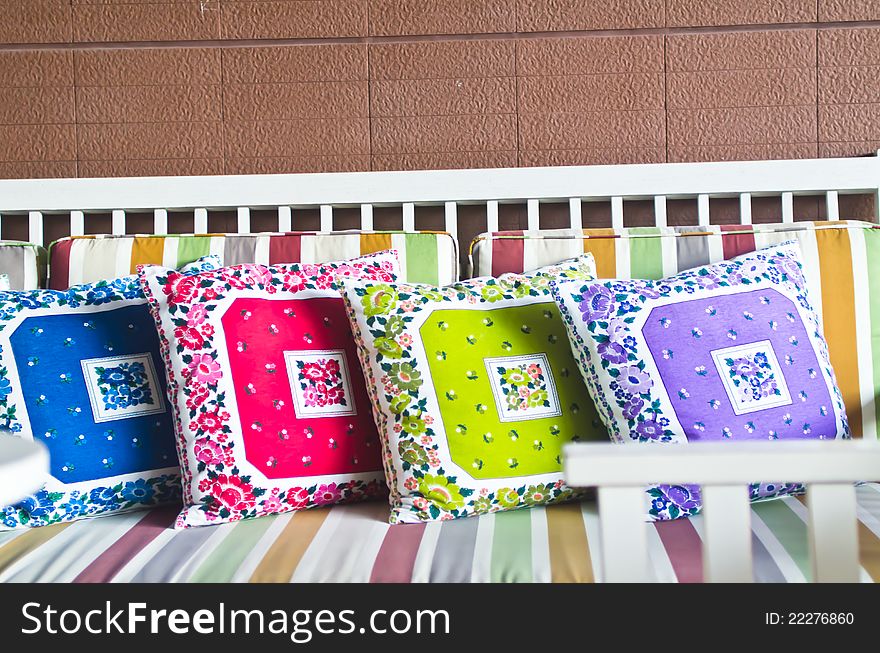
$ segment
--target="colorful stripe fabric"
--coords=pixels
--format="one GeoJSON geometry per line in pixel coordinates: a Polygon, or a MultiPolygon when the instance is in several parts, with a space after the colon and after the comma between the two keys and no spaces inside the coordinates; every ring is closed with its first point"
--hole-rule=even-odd
{"type": "MultiPolygon", "coordinates": [[[[380,502],[316,509],[222,525],[175,531],[170,528],[175,511],[163,506],[146,513],[130,513],[24,531],[0,533],[0,581],[61,582],[509,582],[596,582],[602,579],[595,503],[587,501],[428,524],[390,526],[387,522],[387,504],[380,502]]],[[[802,499],[788,497],[752,505],[752,537],[755,581],[762,582],[801,582],[811,580],[807,539],[807,510],[802,499]]],[[[703,521],[700,515],[690,519],[650,524],[647,552],[655,581],[702,582],[703,521]]],[[[866,582],[880,582],[880,484],[867,484],[857,488],[861,577],[866,582]]]]}
{"type": "Polygon", "coordinates": [[[880,226],[853,220],[833,222],[806,222],[746,226],[736,225],[701,227],[605,229],[599,230],[551,230],[540,232],[500,232],[478,236],[471,245],[472,266],[475,276],[527,271],[536,267],[557,263],[577,249],[593,252],[600,278],[661,278],[689,268],[716,262],[788,240],[797,240],[802,250],[811,301],[820,314],[838,384],[844,397],[849,423],[855,437],[878,438],[878,420],[880,416],[880,226]]]}
{"type": "MultiPolygon", "coordinates": [[[[177,268],[208,254],[218,254],[224,266],[251,263],[271,264],[300,262],[316,263],[353,258],[385,249],[394,248],[400,252],[405,281],[438,285],[446,285],[458,280],[458,257],[456,240],[448,234],[440,232],[337,232],[324,234],[304,233],[227,234],[152,236],[80,236],[61,239],[50,245],[49,288],[62,290],[74,285],[121,277],[136,272],[137,265],[151,263],[177,268]]],[[[4,261],[0,250],[0,265],[4,261]]]]}
{"type": "Polygon", "coordinates": [[[39,246],[27,243],[0,241],[0,273],[8,276],[10,290],[31,290],[40,288],[46,279],[46,250],[39,246]]]}

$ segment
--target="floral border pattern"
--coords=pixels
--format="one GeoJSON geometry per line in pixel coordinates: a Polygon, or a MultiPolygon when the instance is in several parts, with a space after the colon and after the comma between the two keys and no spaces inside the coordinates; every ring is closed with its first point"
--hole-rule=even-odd
{"type": "Polygon", "coordinates": [[[156,266],[139,266],[139,276],[159,333],[160,347],[166,368],[182,474],[184,506],[176,521],[177,528],[233,521],[283,512],[382,496],[385,490],[382,478],[298,485],[293,478],[269,488],[241,470],[235,426],[230,423],[228,384],[218,360],[220,349],[226,344],[210,323],[209,317],[223,298],[232,297],[241,289],[255,290],[270,295],[285,293],[291,298],[304,291],[313,297],[316,290],[333,297],[338,290],[338,279],[348,277],[393,283],[400,270],[396,249],[341,262],[275,265],[242,264],[190,277],[156,266]],[[186,337],[190,331],[196,332],[199,337],[186,337]]]}
{"type": "MultiPolygon", "coordinates": [[[[809,302],[797,242],[788,241],[731,260],[686,271],[659,281],[642,280],[634,281],[612,280],[581,284],[574,282],[552,283],[552,291],[565,321],[582,375],[613,440],[624,443],[630,441],[664,443],[687,441],[669,408],[652,390],[657,386],[645,364],[638,336],[631,329],[635,316],[657,299],[694,294],[707,289],[739,287],[772,287],[784,289],[787,297],[793,296],[807,318],[819,359],[833,392],[840,431],[838,437],[850,437],[842,395],[837,385],[818,317],[809,302]],[[577,322],[572,314],[575,310],[579,313],[577,322]]],[[[650,501],[649,516],[657,521],[696,514],[701,506],[699,487],[693,486],[674,486],[656,485],[647,490],[650,501]]],[[[749,489],[753,500],[794,493],[802,489],[799,484],[756,484],[749,489]]]]}
{"type": "MultiPolygon", "coordinates": [[[[148,470],[142,473],[143,478],[103,486],[98,478],[88,490],[63,490],[56,487],[56,482],[15,504],[3,507],[1,528],[37,527],[115,512],[148,507],[179,500],[181,493],[179,474],[156,475],[148,470]]],[[[72,309],[145,299],[136,274],[117,279],[75,286],[65,290],[0,291],[0,335],[8,327],[8,323],[24,311],[36,309],[72,309]]],[[[9,400],[14,388],[3,358],[4,350],[0,344],[0,428],[13,434],[26,433],[26,425],[21,422],[17,406],[9,400]]],[[[215,255],[209,255],[181,268],[182,275],[220,268],[220,259],[215,255]]]]}
{"type": "Polygon", "coordinates": [[[576,495],[563,484],[560,473],[552,480],[536,477],[498,489],[468,487],[462,479],[444,469],[439,454],[438,434],[433,427],[435,419],[428,411],[428,396],[424,393],[423,364],[415,354],[416,338],[406,332],[415,315],[422,311],[444,308],[443,304],[489,305],[504,300],[549,299],[551,280],[555,278],[581,280],[595,278],[595,265],[591,253],[526,274],[508,274],[498,278],[479,278],[444,287],[404,284],[343,283],[343,294],[371,396],[374,414],[383,446],[383,456],[392,504],[391,523],[442,520],[563,501],[576,495]]]}

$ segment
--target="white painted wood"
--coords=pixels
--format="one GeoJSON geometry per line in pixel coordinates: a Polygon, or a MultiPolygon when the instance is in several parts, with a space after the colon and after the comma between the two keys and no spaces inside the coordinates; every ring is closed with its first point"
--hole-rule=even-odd
{"type": "Polygon", "coordinates": [[[564,472],[568,484],[577,487],[604,486],[630,486],[656,481],[658,470],[663,470],[663,483],[724,484],[749,483],[757,479],[789,478],[804,482],[837,483],[880,478],[880,441],[846,440],[765,441],[693,443],[666,446],[630,444],[624,447],[605,443],[577,443],[564,447],[564,472]]]}
{"type": "Polygon", "coordinates": [[[667,210],[666,197],[662,195],[658,195],[654,197],[654,213],[655,225],[662,228],[668,226],[667,217],[667,210]]]}
{"type": "Polygon", "coordinates": [[[28,238],[29,242],[39,245],[43,245],[43,217],[42,212],[36,211],[30,211],[28,214],[28,238]]]}
{"type": "Polygon", "coordinates": [[[611,199],[611,213],[612,229],[624,229],[624,211],[623,196],[613,196],[611,199]]]}
{"type": "Polygon", "coordinates": [[[283,233],[292,231],[292,214],[291,207],[287,206],[278,206],[278,231],[283,233]]]}
{"type": "Polygon", "coordinates": [[[168,232],[168,215],[166,209],[158,208],[154,210],[154,222],[153,233],[156,235],[166,235],[168,232]]]}
{"type": "Polygon", "coordinates": [[[83,211],[70,211],[70,236],[80,236],[85,234],[85,217],[83,211]]]}
{"type": "Polygon", "coordinates": [[[333,205],[323,204],[320,207],[320,232],[325,233],[333,231],[333,205]]]}
{"type": "Polygon", "coordinates": [[[38,490],[46,481],[49,475],[49,451],[43,443],[6,434],[0,434],[0,504],[7,505],[14,503],[22,499],[32,492],[38,490]]]}
{"type": "Polygon", "coordinates": [[[251,229],[250,214],[250,209],[246,207],[237,207],[237,232],[241,234],[250,233],[251,229]]]}
{"type": "Polygon", "coordinates": [[[570,229],[579,230],[583,228],[582,207],[582,200],[578,197],[569,199],[570,229]]]}
{"type": "Polygon", "coordinates": [[[838,191],[831,190],[826,192],[825,196],[826,202],[826,212],[827,220],[831,221],[835,221],[839,220],[839,202],[838,191]]]}
{"type": "Polygon", "coordinates": [[[449,202],[445,202],[444,206],[445,224],[445,230],[451,234],[457,234],[458,232],[457,203],[453,201],[449,202]]]}
{"type": "Polygon", "coordinates": [[[361,204],[361,229],[364,231],[374,231],[373,207],[371,204],[361,204]]]}
{"type": "Polygon", "coordinates": [[[706,227],[710,226],[710,198],[708,194],[698,194],[698,222],[699,226],[706,227]]]}
{"type": "Polygon", "coordinates": [[[536,231],[540,229],[540,208],[539,201],[535,199],[529,199],[527,202],[527,229],[531,231],[536,231]]]}
{"type": "Polygon", "coordinates": [[[199,234],[204,234],[208,233],[208,211],[204,208],[198,208],[194,210],[194,233],[199,234]]]}
{"type": "Polygon", "coordinates": [[[855,489],[851,482],[839,484],[809,484],[807,498],[809,515],[808,528],[812,569],[815,582],[859,582],[858,544],[855,489]]]}
{"type": "Polygon", "coordinates": [[[742,193],[739,195],[740,203],[740,222],[744,225],[752,225],[752,212],[751,193],[742,193]]]}
{"type": "Polygon", "coordinates": [[[126,218],[125,211],[121,210],[112,210],[111,229],[111,233],[114,235],[124,235],[126,231],[126,218]]]}
{"type": "Polygon", "coordinates": [[[487,201],[487,232],[497,232],[499,229],[499,202],[494,200],[487,201]]]}
{"type": "Polygon", "coordinates": [[[793,198],[793,192],[784,192],[781,194],[782,212],[782,223],[791,223],[794,221],[793,198]]]}
{"type": "Polygon", "coordinates": [[[640,487],[606,487],[599,487],[598,495],[600,522],[600,538],[602,550],[605,554],[602,558],[603,577],[605,582],[636,582],[643,581],[649,577],[646,530],[648,526],[644,518],[646,503],[644,489],[640,487]]]}
{"type": "Polygon", "coordinates": [[[704,519],[703,526],[705,534],[703,561],[705,582],[753,582],[751,540],[751,513],[749,502],[748,486],[743,484],[737,485],[707,485],[702,488],[703,511],[704,519]]]}
{"type": "Polygon", "coordinates": [[[402,204],[402,226],[403,230],[409,232],[415,230],[415,207],[414,203],[408,203],[410,202],[402,204]]]}

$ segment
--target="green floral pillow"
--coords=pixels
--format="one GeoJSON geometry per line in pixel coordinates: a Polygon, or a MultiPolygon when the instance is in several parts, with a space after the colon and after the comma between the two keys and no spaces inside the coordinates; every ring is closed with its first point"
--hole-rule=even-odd
{"type": "Polygon", "coordinates": [[[418,522],[452,518],[566,500],[573,495],[562,481],[561,446],[575,440],[608,439],[572,357],[565,327],[548,287],[552,279],[592,279],[596,274],[592,255],[586,255],[529,273],[476,279],[445,287],[344,280],[344,294],[383,445],[385,470],[392,501],[391,522],[418,522]]]}

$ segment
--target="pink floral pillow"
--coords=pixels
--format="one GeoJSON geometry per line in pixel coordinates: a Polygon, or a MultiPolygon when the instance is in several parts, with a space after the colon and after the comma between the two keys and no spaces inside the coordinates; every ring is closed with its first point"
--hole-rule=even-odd
{"type": "Polygon", "coordinates": [[[232,521],[298,509],[381,496],[386,491],[379,442],[364,381],[336,278],[347,277],[386,282],[395,281],[400,270],[396,251],[390,250],[343,262],[265,266],[247,263],[189,277],[158,266],[141,266],[138,273],[157,325],[168,378],[169,399],[175,413],[175,428],[182,471],[184,508],[176,521],[177,528],[232,521]]]}

